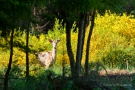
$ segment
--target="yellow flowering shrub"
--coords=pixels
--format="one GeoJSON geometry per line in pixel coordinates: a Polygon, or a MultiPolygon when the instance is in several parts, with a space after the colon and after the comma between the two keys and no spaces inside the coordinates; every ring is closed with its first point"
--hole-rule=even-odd
{"type": "Polygon", "coordinates": [[[127,16],[126,14],[120,15],[114,14],[108,11],[107,11],[104,16],[102,16],[98,14],[95,20],[95,25],[92,36],[91,43],[91,48],[90,55],[93,57],[90,57],[90,59],[91,63],[94,59],[94,61],[98,61],[105,62],[103,63],[107,66],[110,66],[110,61],[113,62],[115,62],[113,66],[117,67],[119,66],[118,64],[123,64],[123,66],[127,64],[126,63],[124,60],[125,59],[127,59],[127,57],[124,57],[125,56],[127,56],[131,59],[128,60],[133,62],[129,62],[131,67],[135,61],[135,59],[131,58],[131,56],[134,57],[133,50],[134,52],[134,48],[135,42],[134,44],[135,37],[134,33],[135,29],[135,18],[134,20],[133,16],[127,16]],[[122,56],[121,54],[121,57],[113,54],[118,52],[116,51],[122,51],[120,52],[125,54],[122,56]],[[106,59],[106,61],[103,61],[104,56],[106,59]],[[107,57],[108,53],[111,57],[107,57]],[[110,53],[113,52],[115,53],[110,53]],[[114,58],[116,59],[111,59],[114,58]],[[132,65],[130,64],[132,63],[132,65]],[[114,55],[111,55],[112,54],[114,55]],[[117,63],[116,62],[117,60],[117,63]]]}
{"type": "MultiPolygon", "coordinates": [[[[96,61],[104,62],[104,60],[106,65],[110,65],[109,64],[112,59],[112,62],[115,61],[114,64],[116,64],[116,60],[119,62],[121,62],[125,63],[125,61],[120,59],[119,57],[121,53],[124,52],[124,56],[127,58],[128,55],[132,58],[135,44],[135,20],[132,16],[128,16],[125,14],[120,15],[114,14],[109,11],[106,11],[105,15],[103,16],[97,13],[97,17],[95,19],[95,25],[91,39],[90,48],[90,62],[98,62],[96,61]],[[119,55],[115,57],[115,50],[122,51],[119,55]],[[108,56],[108,53],[113,55],[108,56]],[[109,53],[113,51],[114,53],[109,53]]],[[[66,36],[65,29],[60,23],[59,25],[59,20],[56,19],[55,25],[53,29],[53,31],[49,30],[48,34],[39,34],[39,37],[36,36],[30,33],[29,38],[29,54],[30,68],[33,68],[32,64],[36,67],[40,67],[38,64],[36,56],[34,54],[35,52],[44,51],[48,51],[52,49],[52,46],[48,39],[58,39],[62,40],[58,43],[57,48],[57,52],[56,63],[54,64],[60,65],[64,62],[65,64],[69,64],[69,58],[67,54],[66,43],[66,36]]],[[[25,48],[26,46],[26,33],[18,30],[15,30],[14,39],[14,48],[13,63],[16,65],[25,66],[26,62],[25,48]]],[[[0,47],[0,66],[5,66],[8,64],[10,51],[9,49],[10,45],[6,45],[6,41],[4,38],[0,37],[1,46],[0,47]]],[[[75,26],[75,23],[71,31],[71,43],[73,52],[75,57],[73,58],[76,58],[75,54],[76,55],[78,32],[73,32],[73,30],[75,26]]],[[[82,64],[84,64],[85,60],[85,56],[87,39],[90,26],[89,24],[89,26],[86,30],[84,45],[83,55],[82,60],[82,64]]],[[[30,74],[35,74],[32,70],[30,74]]],[[[8,36],[8,42],[10,38],[8,36]]],[[[112,65],[116,67],[118,65],[112,65]]],[[[135,62],[133,58],[132,60],[134,62],[135,62]]]]}

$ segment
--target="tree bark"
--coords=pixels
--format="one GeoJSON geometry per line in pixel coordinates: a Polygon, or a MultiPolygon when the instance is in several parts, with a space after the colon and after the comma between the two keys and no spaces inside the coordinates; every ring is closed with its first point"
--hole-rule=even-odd
{"type": "Polygon", "coordinates": [[[28,28],[26,34],[26,77],[28,80],[29,74],[29,59],[28,55],[29,49],[28,44],[29,46],[29,33],[30,21],[28,24],[28,28]]]}
{"type": "Polygon", "coordinates": [[[5,74],[4,83],[4,85],[3,90],[8,90],[8,83],[9,75],[11,68],[12,63],[13,51],[13,39],[14,29],[12,29],[12,32],[10,38],[10,56],[9,61],[8,68],[5,74]]]}
{"type": "Polygon", "coordinates": [[[80,76],[79,75],[81,68],[81,63],[83,50],[84,42],[85,34],[85,30],[87,26],[86,23],[87,13],[81,13],[80,15],[79,26],[78,39],[77,49],[76,60],[76,76],[80,76]]]}
{"type": "Polygon", "coordinates": [[[90,43],[91,38],[94,26],[95,15],[96,13],[94,9],[91,11],[91,24],[89,33],[87,41],[86,51],[86,55],[85,66],[85,75],[88,75],[88,69],[89,57],[90,43]]]}
{"type": "Polygon", "coordinates": [[[72,23],[71,23],[68,21],[66,21],[66,43],[68,56],[69,56],[70,63],[71,73],[73,78],[75,74],[74,75],[75,71],[75,63],[74,56],[71,45],[71,31],[70,31],[72,23]]]}

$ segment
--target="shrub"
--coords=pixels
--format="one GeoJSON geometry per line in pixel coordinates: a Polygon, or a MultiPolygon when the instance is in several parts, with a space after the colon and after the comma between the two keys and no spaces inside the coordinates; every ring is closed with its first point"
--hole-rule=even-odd
{"type": "MultiPolygon", "coordinates": [[[[97,14],[97,16],[95,20],[95,25],[92,36],[90,45],[90,63],[93,63],[98,61],[103,62],[106,66],[110,66],[110,62],[114,62],[113,63],[112,67],[117,67],[121,63],[120,68],[124,68],[126,67],[125,60],[128,58],[130,58],[129,66],[134,65],[134,56],[135,37],[134,33],[135,25],[134,26],[135,20],[132,16],[127,16],[126,14],[120,15],[114,14],[108,11],[107,11],[104,16],[97,14]]],[[[48,41],[48,39],[60,39],[62,40],[58,43],[57,50],[57,55],[56,60],[57,58],[55,65],[59,66],[61,67],[63,62],[68,65],[69,65],[69,60],[66,49],[66,38],[65,27],[64,27],[58,22],[60,21],[56,19],[55,25],[53,29],[54,30],[49,30],[48,34],[39,33],[37,36],[36,31],[30,31],[29,40],[29,52],[30,68],[31,72],[30,74],[36,75],[35,70],[34,68],[38,69],[40,67],[38,64],[36,57],[33,53],[40,51],[47,51],[51,50],[52,46],[48,41]]],[[[14,65],[21,66],[25,66],[26,63],[25,60],[26,36],[26,34],[24,30],[23,32],[20,30],[15,30],[14,39],[14,50],[13,61],[14,65]]],[[[8,44],[10,38],[8,36],[5,40],[3,37],[0,37],[0,66],[7,66],[9,58],[9,52],[10,52],[9,48],[10,44],[8,44]]],[[[72,48],[74,55],[76,55],[76,51],[77,39],[78,32],[73,32],[75,25],[76,24],[74,24],[71,30],[71,40],[72,48]]],[[[89,29],[89,26],[86,30],[84,45],[82,64],[84,64],[85,60],[86,43],[89,29]]],[[[23,73],[25,70],[24,68],[23,73]]]]}

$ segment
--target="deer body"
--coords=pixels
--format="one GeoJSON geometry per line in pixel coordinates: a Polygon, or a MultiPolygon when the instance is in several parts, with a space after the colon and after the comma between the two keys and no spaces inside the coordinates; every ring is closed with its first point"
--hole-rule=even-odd
{"type": "Polygon", "coordinates": [[[45,52],[39,52],[35,54],[37,55],[40,65],[47,67],[46,68],[46,69],[50,67],[49,66],[53,65],[56,60],[56,49],[57,43],[61,40],[57,39],[59,40],[50,40],[49,38],[49,42],[51,42],[53,46],[51,51],[45,52]]]}

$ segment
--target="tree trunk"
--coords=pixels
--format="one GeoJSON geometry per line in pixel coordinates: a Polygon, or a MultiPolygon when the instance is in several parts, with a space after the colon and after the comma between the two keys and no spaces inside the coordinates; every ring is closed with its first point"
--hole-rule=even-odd
{"type": "Polygon", "coordinates": [[[93,29],[94,27],[95,13],[96,13],[94,9],[91,11],[91,24],[89,33],[87,41],[86,51],[86,55],[85,66],[85,75],[88,75],[88,66],[89,60],[89,56],[90,42],[91,38],[93,29]]]}
{"type": "Polygon", "coordinates": [[[29,46],[29,29],[30,23],[28,23],[28,27],[27,31],[26,35],[27,33],[26,38],[26,78],[30,77],[29,76],[29,59],[28,55],[29,49],[28,44],[29,46]]]}
{"type": "Polygon", "coordinates": [[[76,75],[78,78],[81,68],[81,62],[82,58],[83,48],[85,35],[86,22],[85,24],[86,13],[81,13],[80,15],[79,26],[78,39],[77,49],[76,60],[76,69],[75,67],[76,71],[76,75]]]}
{"type": "Polygon", "coordinates": [[[66,21],[66,42],[67,50],[70,62],[71,73],[74,78],[75,73],[74,75],[75,71],[75,65],[74,56],[71,45],[71,29],[70,31],[71,27],[72,24],[68,21],[66,21]]]}
{"type": "Polygon", "coordinates": [[[29,46],[28,48],[29,42],[29,34],[30,22],[28,22],[27,26],[28,24],[26,31],[26,81],[25,86],[26,84],[26,89],[24,90],[28,90],[29,82],[29,56],[28,58],[29,54],[29,46]]]}
{"type": "Polygon", "coordinates": [[[10,55],[9,62],[7,70],[5,74],[4,82],[4,86],[3,90],[8,90],[8,83],[9,75],[11,68],[12,63],[13,51],[13,39],[14,29],[12,29],[12,32],[10,38],[10,55]]]}

